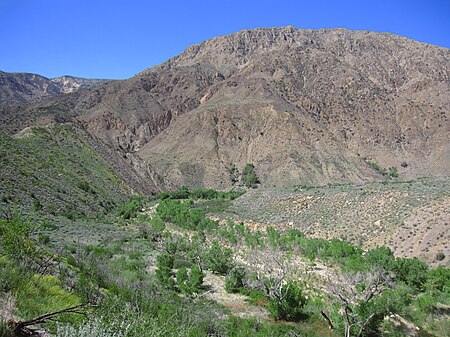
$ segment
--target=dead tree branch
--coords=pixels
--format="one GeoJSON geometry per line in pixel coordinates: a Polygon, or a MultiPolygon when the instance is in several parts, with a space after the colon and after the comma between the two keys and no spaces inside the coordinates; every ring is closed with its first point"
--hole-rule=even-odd
{"type": "Polygon", "coordinates": [[[82,304],[78,305],[57,311],[48,313],[37,317],[30,320],[15,322],[13,331],[15,335],[20,336],[32,336],[35,334],[36,330],[28,327],[38,324],[45,323],[49,321],[54,320],[58,315],[63,314],[77,314],[81,315],[86,316],[86,313],[80,310],[81,309],[91,305],[85,303],[82,304]]]}

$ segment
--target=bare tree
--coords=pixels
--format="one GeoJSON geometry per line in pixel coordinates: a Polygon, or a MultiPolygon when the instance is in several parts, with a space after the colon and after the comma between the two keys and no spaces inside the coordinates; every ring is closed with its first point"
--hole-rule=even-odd
{"type": "Polygon", "coordinates": [[[268,249],[264,250],[255,250],[251,252],[248,260],[250,267],[254,269],[259,286],[265,291],[269,299],[274,299],[282,301],[284,294],[287,290],[282,287],[288,284],[286,278],[289,272],[289,261],[282,251],[275,249],[268,249]]]}
{"type": "Polygon", "coordinates": [[[357,332],[355,336],[360,337],[371,321],[375,317],[376,313],[372,312],[365,317],[361,317],[354,311],[357,307],[368,303],[383,292],[393,287],[393,274],[379,268],[373,268],[370,272],[362,273],[350,273],[334,275],[333,279],[329,278],[329,291],[336,296],[341,306],[341,313],[343,317],[345,325],[345,337],[351,337],[352,328],[356,328],[357,332]]]}

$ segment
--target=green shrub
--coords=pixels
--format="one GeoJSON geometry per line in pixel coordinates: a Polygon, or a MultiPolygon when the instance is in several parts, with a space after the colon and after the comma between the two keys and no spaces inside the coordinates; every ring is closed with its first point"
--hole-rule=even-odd
{"type": "Polygon", "coordinates": [[[170,198],[173,199],[188,199],[190,195],[190,193],[188,189],[186,188],[181,188],[181,189],[170,193],[170,198]]]}
{"type": "Polygon", "coordinates": [[[9,260],[4,257],[0,256],[0,292],[6,293],[10,292],[17,287],[18,287],[31,277],[30,271],[18,264],[9,260]]]}
{"type": "Polygon", "coordinates": [[[411,259],[405,258],[397,258],[390,269],[395,273],[397,281],[401,281],[417,290],[421,290],[426,282],[427,280],[428,266],[423,262],[416,258],[411,259]]]}
{"type": "Polygon", "coordinates": [[[211,246],[207,252],[205,252],[202,258],[206,268],[214,273],[221,274],[226,274],[232,265],[232,253],[231,249],[221,246],[217,240],[214,240],[211,246]]]}
{"type": "Polygon", "coordinates": [[[148,221],[148,223],[144,222],[140,222],[138,226],[141,238],[147,239],[151,241],[158,241],[162,238],[165,228],[165,223],[158,217],[154,217],[148,221]]]}
{"type": "Polygon", "coordinates": [[[216,199],[228,199],[233,200],[245,193],[245,191],[240,191],[222,192],[211,189],[196,189],[191,191],[186,188],[182,188],[176,191],[170,192],[162,192],[158,194],[155,198],[160,200],[171,199],[186,199],[190,198],[195,199],[211,200],[216,199]]]}
{"type": "Polygon", "coordinates": [[[92,189],[89,183],[85,181],[80,181],[82,182],[78,182],[77,187],[86,192],[91,192],[92,190],[92,189]]]}
{"type": "Polygon", "coordinates": [[[245,278],[246,274],[244,269],[241,267],[235,267],[229,271],[225,279],[225,290],[229,293],[235,293],[240,291],[240,289],[244,287],[244,283],[243,282],[245,278]]]}
{"type": "Polygon", "coordinates": [[[297,284],[293,282],[289,282],[283,286],[281,292],[282,295],[270,299],[268,308],[270,312],[275,319],[281,319],[285,320],[292,321],[300,319],[303,315],[302,311],[306,301],[305,297],[303,296],[301,288],[297,284]]]}
{"type": "Polygon", "coordinates": [[[361,250],[350,244],[344,241],[336,239],[332,239],[326,247],[322,251],[320,254],[321,257],[325,257],[329,256],[335,259],[346,258],[356,254],[361,254],[361,250]]]}
{"type": "Polygon", "coordinates": [[[397,168],[395,167],[390,167],[389,169],[389,173],[388,173],[390,177],[397,178],[399,176],[398,173],[397,168]]]}
{"type": "Polygon", "coordinates": [[[49,234],[43,233],[39,233],[38,238],[39,243],[45,245],[49,244],[50,242],[50,238],[49,234]]]}
{"type": "Polygon", "coordinates": [[[183,293],[190,293],[189,281],[188,276],[188,272],[186,267],[183,267],[179,268],[176,274],[176,280],[177,286],[179,291],[183,293]]]}
{"type": "Polygon", "coordinates": [[[194,208],[192,200],[188,201],[184,201],[165,199],[157,206],[156,210],[159,217],[164,221],[170,222],[182,228],[193,230],[201,230],[205,229],[210,230],[218,226],[217,222],[206,217],[204,210],[198,208],[194,208]]]}
{"type": "Polygon", "coordinates": [[[249,188],[255,188],[259,182],[259,180],[255,172],[255,168],[253,164],[246,164],[243,171],[242,177],[242,181],[245,186],[249,188]]]}
{"type": "Polygon", "coordinates": [[[33,210],[36,211],[42,210],[43,207],[39,200],[35,199],[34,198],[32,202],[33,210]]]}
{"type": "Polygon", "coordinates": [[[204,274],[199,265],[198,264],[194,264],[191,269],[189,277],[190,286],[192,292],[199,292],[203,284],[204,274]]]}
{"type": "Polygon", "coordinates": [[[440,266],[434,269],[433,269],[428,272],[427,281],[427,285],[432,288],[443,292],[450,293],[450,269],[442,266],[440,266]]]}
{"type": "Polygon", "coordinates": [[[443,261],[445,258],[445,254],[441,252],[440,252],[436,254],[436,260],[439,261],[443,261]]]}
{"type": "Polygon", "coordinates": [[[174,289],[175,283],[173,278],[173,274],[172,270],[174,265],[174,256],[169,254],[165,253],[158,255],[157,260],[156,278],[159,285],[167,289],[174,289]]]}
{"type": "Polygon", "coordinates": [[[142,208],[142,202],[141,198],[137,197],[133,197],[129,202],[122,205],[119,209],[119,214],[122,218],[126,219],[130,219],[136,217],[138,213],[142,208]]]}
{"type": "Polygon", "coordinates": [[[151,231],[150,236],[151,240],[155,241],[156,240],[161,238],[165,229],[165,223],[159,217],[155,217],[150,220],[151,231]]]}
{"type": "Polygon", "coordinates": [[[190,272],[186,267],[182,267],[177,271],[176,278],[177,286],[179,291],[187,294],[198,293],[203,283],[203,279],[204,275],[199,266],[196,264],[192,266],[190,272]]]}
{"type": "Polygon", "coordinates": [[[369,162],[369,164],[371,167],[373,169],[383,175],[386,175],[387,174],[386,169],[382,168],[378,163],[374,162],[369,162]]]}
{"type": "MultiPolygon", "coordinates": [[[[285,324],[274,324],[263,320],[259,320],[255,318],[242,318],[231,316],[225,321],[226,325],[226,330],[221,334],[217,334],[217,336],[242,337],[275,337],[298,336],[318,337],[320,334],[305,334],[301,327],[285,324]]],[[[211,334],[210,336],[215,336],[211,334]]]]}

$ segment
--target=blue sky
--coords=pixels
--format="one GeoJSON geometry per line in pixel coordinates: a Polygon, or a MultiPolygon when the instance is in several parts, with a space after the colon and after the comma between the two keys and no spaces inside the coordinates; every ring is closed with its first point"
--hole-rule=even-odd
{"type": "Polygon", "coordinates": [[[327,1],[302,0],[292,1],[277,0],[239,1],[190,0],[178,1],[108,0],[0,0],[0,70],[12,72],[33,72],[49,77],[54,77],[68,74],[76,76],[96,78],[126,78],[178,54],[190,45],[220,35],[229,34],[243,29],[292,25],[298,28],[328,28],[341,27],[399,34],[416,40],[450,48],[450,0],[436,1],[432,0],[414,1],[393,0],[327,1]]]}

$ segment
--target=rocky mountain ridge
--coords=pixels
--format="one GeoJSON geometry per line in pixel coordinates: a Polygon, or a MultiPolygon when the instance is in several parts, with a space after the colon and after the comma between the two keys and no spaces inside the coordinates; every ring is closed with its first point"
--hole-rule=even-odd
{"type": "Polygon", "coordinates": [[[190,47],[186,51],[162,64],[148,69],[127,80],[108,83],[90,89],[52,98],[27,106],[3,108],[1,114],[2,129],[12,134],[27,126],[52,122],[76,122],[95,137],[117,151],[143,160],[139,166],[145,170],[149,167],[174,186],[229,188],[234,184],[229,173],[235,169],[241,171],[246,163],[253,163],[262,184],[270,186],[359,182],[385,179],[387,168],[395,168],[402,179],[450,174],[450,125],[449,50],[390,34],[339,29],[304,30],[290,27],[248,30],[212,39],[190,47]]]}
{"type": "Polygon", "coordinates": [[[35,101],[68,93],[81,89],[91,88],[97,85],[108,82],[110,80],[96,79],[88,79],[70,76],[67,75],[51,79],[37,74],[27,73],[9,73],[0,71],[0,103],[5,104],[29,102],[35,101]]]}

